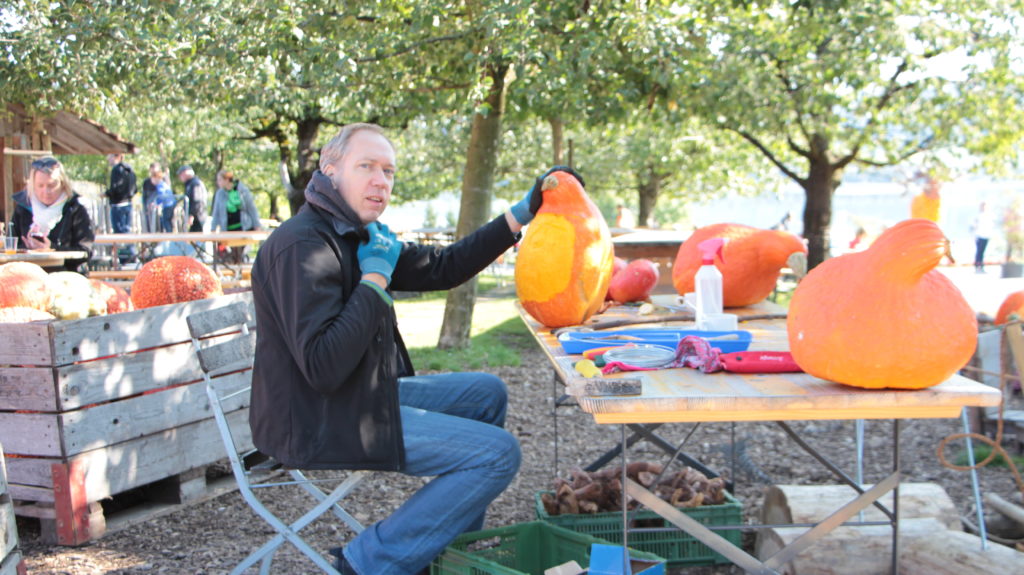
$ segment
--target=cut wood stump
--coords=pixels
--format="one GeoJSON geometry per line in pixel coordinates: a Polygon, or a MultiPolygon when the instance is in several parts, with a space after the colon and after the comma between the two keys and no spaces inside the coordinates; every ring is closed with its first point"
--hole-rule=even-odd
{"type": "MultiPolygon", "coordinates": [[[[784,523],[815,523],[824,519],[858,495],[854,489],[844,485],[774,485],[766,488],[761,517],[763,523],[777,524],[784,523]]],[[[902,483],[899,488],[900,496],[899,515],[901,519],[934,518],[948,529],[961,530],[959,514],[951,499],[942,487],[934,483],[902,483]]],[[[879,509],[872,505],[864,510],[864,520],[869,521],[889,520],[879,509]]],[[[892,510],[893,495],[889,493],[880,499],[880,503],[892,510]]]]}
{"type": "MultiPolygon", "coordinates": [[[[110,527],[99,502],[121,493],[172,477],[177,505],[207,493],[202,468],[226,457],[209,403],[185,319],[193,313],[242,302],[251,307],[251,293],[242,293],[79,320],[0,325],[0,409],[0,441],[11,456],[8,460],[9,491],[18,515],[39,518],[44,538],[63,545],[80,545],[95,539],[110,527]]],[[[249,394],[239,394],[224,404],[228,419],[241,434],[235,437],[240,449],[252,448],[247,429],[249,394]]],[[[224,394],[251,384],[251,370],[245,369],[218,376],[218,385],[224,394]]]]}
{"type": "Polygon", "coordinates": [[[1024,554],[1009,547],[990,542],[987,550],[981,550],[981,538],[967,533],[947,530],[938,532],[929,537],[921,537],[908,542],[902,549],[900,567],[900,575],[949,575],[978,574],[1007,575],[1024,573],[1024,554]]]}
{"type": "MultiPolygon", "coordinates": [[[[884,526],[840,527],[828,534],[779,570],[782,575],[876,575],[891,572],[892,527],[884,526]]],[[[808,528],[798,527],[760,529],[755,551],[758,558],[764,561],[805,533],[808,528]]],[[[901,546],[905,549],[910,542],[920,539],[929,539],[947,531],[944,524],[935,518],[900,520],[901,546]]],[[[907,561],[906,553],[901,553],[901,566],[907,561]]],[[[958,571],[957,575],[976,572],[970,571],[958,571]]],[[[948,572],[936,570],[935,575],[948,572]]]]}

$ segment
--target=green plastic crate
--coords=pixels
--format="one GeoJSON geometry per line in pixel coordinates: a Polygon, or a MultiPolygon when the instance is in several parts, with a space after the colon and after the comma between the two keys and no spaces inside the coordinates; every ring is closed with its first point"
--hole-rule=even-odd
{"type": "MultiPolygon", "coordinates": [[[[583,567],[589,566],[590,547],[594,543],[609,544],[605,540],[568,530],[543,521],[535,521],[510,526],[468,533],[459,536],[431,566],[431,575],[542,575],[544,570],[575,560],[583,567]]],[[[665,559],[653,554],[631,549],[631,557],[664,563],[665,559]]]]}
{"type": "MultiPolygon", "coordinates": [[[[688,534],[676,528],[672,524],[649,509],[643,509],[631,513],[632,527],[641,528],[672,527],[671,531],[629,533],[629,546],[640,551],[648,552],[667,559],[669,567],[679,567],[730,563],[727,559],[688,534]]],[[[535,500],[537,518],[555,525],[603,539],[614,544],[622,544],[622,512],[550,516],[541,502],[542,491],[536,493],[535,500]]],[[[730,494],[726,492],[726,502],[722,504],[680,509],[685,514],[707,526],[726,525],[739,525],[743,523],[742,504],[730,494]]],[[[741,531],[737,529],[715,531],[738,547],[741,543],[741,531]]]]}

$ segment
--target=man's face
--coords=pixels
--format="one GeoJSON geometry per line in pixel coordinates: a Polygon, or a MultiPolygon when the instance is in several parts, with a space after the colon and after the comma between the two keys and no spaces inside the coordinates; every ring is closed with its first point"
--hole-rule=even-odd
{"type": "Polygon", "coordinates": [[[45,205],[49,206],[55,203],[60,197],[62,193],[60,186],[60,182],[50,174],[42,171],[36,171],[33,175],[33,187],[36,198],[45,205]]]}
{"type": "Polygon", "coordinates": [[[348,143],[348,148],[343,158],[336,164],[328,167],[328,173],[342,197],[355,212],[363,224],[368,224],[377,220],[388,206],[393,185],[396,164],[394,150],[384,136],[367,130],[354,133],[348,143]]]}
{"type": "Polygon", "coordinates": [[[186,171],[187,172],[182,172],[178,174],[178,178],[182,183],[186,183],[191,177],[191,173],[186,171]]]}
{"type": "Polygon", "coordinates": [[[107,157],[108,165],[112,167],[118,164],[121,160],[121,156],[114,154],[108,154],[107,157]]]}

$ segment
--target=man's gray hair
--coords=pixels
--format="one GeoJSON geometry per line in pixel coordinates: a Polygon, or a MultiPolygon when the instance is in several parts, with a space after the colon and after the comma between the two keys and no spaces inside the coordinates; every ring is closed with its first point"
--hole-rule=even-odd
{"type": "Polygon", "coordinates": [[[322,172],[327,166],[336,164],[343,158],[347,151],[350,139],[356,133],[362,131],[369,131],[383,136],[394,149],[394,145],[386,134],[384,128],[376,124],[366,123],[352,123],[344,126],[321,150],[320,154],[319,167],[322,172]]]}

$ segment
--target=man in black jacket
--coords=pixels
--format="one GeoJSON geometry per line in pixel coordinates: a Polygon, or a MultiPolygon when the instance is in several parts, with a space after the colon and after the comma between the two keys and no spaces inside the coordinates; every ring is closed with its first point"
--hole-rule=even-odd
{"type": "Polygon", "coordinates": [[[189,165],[184,165],[179,168],[177,174],[180,180],[185,186],[185,194],[189,202],[188,232],[202,232],[204,223],[206,219],[206,206],[208,199],[208,192],[203,182],[197,177],[193,168],[189,165]]]}
{"type": "Polygon", "coordinates": [[[260,250],[251,273],[258,331],[250,419],[255,446],[290,467],[382,470],[436,477],[389,517],[367,528],[343,549],[334,550],[341,573],[409,575],[421,571],[461,532],[482,527],[486,506],[503,491],[518,470],[520,455],[517,439],[503,429],[508,397],[503,382],[490,374],[472,373],[416,376],[397,328],[390,290],[417,291],[449,289],[470,279],[514,244],[543,201],[538,183],[514,208],[453,245],[442,249],[402,243],[378,220],[388,204],[395,175],[395,150],[378,125],[358,124],[345,127],[321,152],[320,167],[305,190],[306,206],[274,232],[260,250]]]}
{"type": "MultiPolygon", "coordinates": [[[[104,192],[110,203],[110,218],[112,231],[116,234],[125,234],[131,232],[132,198],[137,192],[137,179],[131,166],[123,162],[123,154],[113,153],[107,155],[108,164],[111,168],[109,188],[104,192]]],[[[135,248],[130,246],[119,250],[119,258],[122,264],[135,259],[135,248]]]]}

